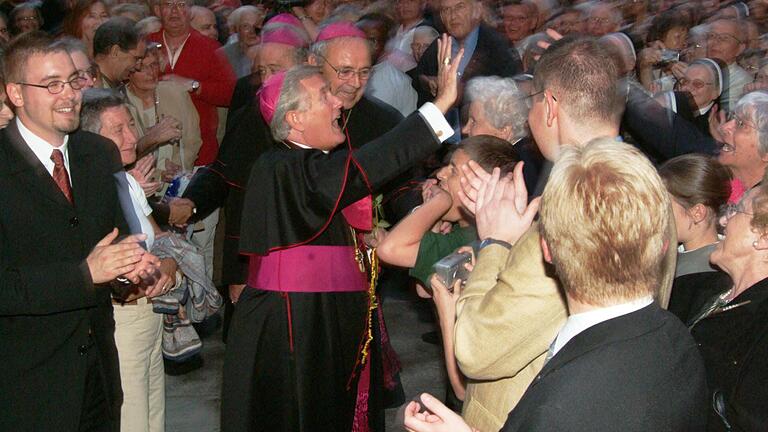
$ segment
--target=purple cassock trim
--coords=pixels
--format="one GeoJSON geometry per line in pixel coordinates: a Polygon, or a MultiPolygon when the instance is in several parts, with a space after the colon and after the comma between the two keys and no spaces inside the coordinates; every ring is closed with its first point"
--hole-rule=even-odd
{"type": "Polygon", "coordinates": [[[361,272],[357,263],[354,259],[354,249],[350,246],[299,246],[289,249],[274,251],[264,256],[254,255],[250,256],[248,286],[263,290],[285,292],[310,292],[314,293],[331,292],[345,292],[366,291],[367,285],[365,274],[361,272]]]}

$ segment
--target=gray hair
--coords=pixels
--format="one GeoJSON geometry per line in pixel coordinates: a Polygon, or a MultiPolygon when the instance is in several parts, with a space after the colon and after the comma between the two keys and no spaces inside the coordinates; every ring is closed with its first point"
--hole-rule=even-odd
{"type": "Polygon", "coordinates": [[[329,39],[314,43],[310,47],[309,54],[322,57],[327,59],[328,57],[327,53],[330,45],[335,42],[353,40],[353,39],[363,41],[368,50],[372,63],[373,61],[374,48],[372,42],[368,39],[364,39],[356,37],[348,37],[344,36],[346,37],[341,37],[329,39]]]}
{"type": "Polygon", "coordinates": [[[122,14],[127,14],[134,15],[138,18],[137,22],[149,16],[149,8],[145,4],[129,3],[123,3],[113,6],[110,10],[110,15],[115,16],[125,16],[122,14]]]}
{"type": "Polygon", "coordinates": [[[251,13],[255,14],[259,16],[263,19],[266,15],[264,11],[256,6],[250,5],[246,5],[237,8],[228,16],[227,21],[227,26],[232,30],[230,31],[236,32],[242,18],[244,14],[251,13]]]}
{"type": "Polygon", "coordinates": [[[311,107],[310,99],[307,94],[306,90],[301,81],[316,75],[322,76],[321,70],[318,66],[300,65],[292,68],[286,72],[273,117],[270,126],[274,138],[279,141],[285,140],[289,135],[291,128],[289,124],[285,121],[286,114],[291,111],[298,111],[303,112],[307,110],[311,107]]]}
{"type": "Polygon", "coordinates": [[[755,91],[746,94],[739,99],[733,110],[735,114],[743,118],[745,117],[753,122],[757,128],[758,136],[758,143],[757,148],[759,156],[764,157],[768,152],[768,94],[764,91],[755,91]]]}
{"type": "Polygon", "coordinates": [[[93,88],[83,91],[82,102],[80,113],[80,129],[98,134],[101,134],[101,116],[103,112],[110,108],[118,107],[122,106],[127,108],[127,103],[124,97],[119,91],[111,89],[93,88]]]}
{"type": "Polygon", "coordinates": [[[144,37],[152,32],[151,26],[156,23],[162,25],[160,18],[153,16],[149,16],[144,18],[136,23],[135,27],[140,36],[144,37]]]}
{"type": "Polygon", "coordinates": [[[64,36],[53,42],[52,46],[61,48],[71,55],[74,52],[80,52],[88,56],[88,52],[86,47],[82,40],[69,36],[64,36]]]}
{"type": "Polygon", "coordinates": [[[514,80],[510,78],[503,78],[496,76],[475,77],[467,83],[466,92],[469,102],[481,102],[484,113],[489,122],[496,128],[510,127],[513,135],[511,141],[515,141],[527,135],[526,123],[529,109],[525,100],[526,96],[518,87],[514,80]]]}

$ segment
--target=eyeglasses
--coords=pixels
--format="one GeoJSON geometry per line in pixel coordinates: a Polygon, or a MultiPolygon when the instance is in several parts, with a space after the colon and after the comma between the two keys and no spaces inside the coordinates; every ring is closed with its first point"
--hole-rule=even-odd
{"type": "Polygon", "coordinates": [[[711,32],[707,34],[707,42],[714,41],[719,43],[723,43],[735,41],[739,44],[743,42],[737,38],[733,35],[725,33],[717,33],[711,32]]]}
{"type": "Polygon", "coordinates": [[[371,69],[369,68],[364,68],[358,71],[354,70],[353,68],[345,67],[337,68],[332,65],[323,55],[317,55],[336,72],[338,79],[343,81],[347,81],[353,78],[353,76],[357,75],[361,81],[366,81],[370,77],[371,69]]]}
{"type": "Polygon", "coordinates": [[[698,90],[702,88],[707,85],[714,85],[710,82],[705,82],[698,79],[693,79],[693,80],[683,77],[678,80],[678,84],[681,88],[686,86],[690,84],[694,89],[698,90]]]}
{"type": "Polygon", "coordinates": [[[162,2],[160,6],[166,9],[174,9],[172,8],[182,9],[186,8],[186,7],[188,3],[185,1],[180,1],[172,2],[168,1],[170,2],[162,2]]]}
{"type": "Polygon", "coordinates": [[[36,16],[28,16],[26,17],[17,17],[16,16],[15,21],[38,21],[39,18],[36,16]]]}
{"type": "Polygon", "coordinates": [[[83,70],[77,70],[80,75],[80,76],[86,79],[95,79],[98,75],[99,69],[95,66],[93,65],[88,68],[83,70]]]}
{"type": "Polygon", "coordinates": [[[740,213],[748,216],[752,216],[755,214],[745,211],[743,201],[739,201],[738,203],[731,204],[727,204],[721,207],[719,213],[721,216],[721,218],[725,218],[726,220],[730,219],[738,213],[740,213]]]}
{"type": "Polygon", "coordinates": [[[66,85],[69,85],[75,91],[83,89],[87,83],[85,77],[79,76],[69,81],[61,81],[57,80],[51,82],[46,85],[18,82],[16,84],[33,87],[39,88],[43,88],[47,89],[49,93],[54,95],[62,93],[64,90],[66,85]]]}
{"type": "Polygon", "coordinates": [[[734,113],[731,113],[728,118],[728,121],[734,121],[737,128],[742,129],[750,128],[759,131],[758,127],[746,120],[740,117],[734,113]]]}

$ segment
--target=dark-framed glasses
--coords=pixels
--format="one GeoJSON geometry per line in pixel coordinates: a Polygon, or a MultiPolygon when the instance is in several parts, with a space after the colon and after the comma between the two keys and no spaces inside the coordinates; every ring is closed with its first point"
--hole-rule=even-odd
{"type": "Polygon", "coordinates": [[[333,65],[322,55],[317,55],[324,61],[336,72],[338,79],[343,81],[347,81],[353,78],[356,74],[362,82],[366,80],[370,77],[371,72],[371,68],[364,68],[360,70],[356,70],[352,68],[348,67],[342,67],[338,68],[333,65]]]}
{"type": "Polygon", "coordinates": [[[58,80],[50,82],[46,85],[21,82],[17,82],[16,84],[33,87],[47,89],[50,94],[59,94],[63,92],[67,84],[74,90],[80,90],[84,88],[87,83],[87,79],[81,76],[78,76],[69,81],[60,81],[58,80]]]}
{"type": "Polygon", "coordinates": [[[161,7],[162,7],[169,10],[175,8],[179,9],[183,9],[186,8],[189,3],[186,1],[165,1],[160,3],[161,7]]]}

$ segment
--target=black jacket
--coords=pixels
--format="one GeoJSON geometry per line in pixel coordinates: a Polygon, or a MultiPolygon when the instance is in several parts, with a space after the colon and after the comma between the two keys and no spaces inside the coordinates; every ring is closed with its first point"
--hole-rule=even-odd
{"type": "Polygon", "coordinates": [[[118,425],[122,395],[120,387],[110,292],[106,286],[94,286],[85,259],[97,242],[116,227],[126,234],[125,222],[119,206],[113,173],[123,169],[114,143],[89,132],[77,132],[69,136],[68,147],[74,206],[69,204],[50,175],[22,139],[14,121],[0,135],[0,229],[0,365],[0,431],[77,431],[83,399],[87,356],[80,353],[84,350],[93,350],[100,355],[112,417],[118,425]],[[93,335],[94,345],[89,348],[89,330],[93,335]]]}
{"type": "Polygon", "coordinates": [[[703,363],[692,338],[679,320],[653,303],[635,312],[602,322],[587,329],[573,338],[545,365],[509,416],[502,431],[616,431],[627,432],[663,431],[678,432],[703,430],[706,416],[706,386],[703,363]]]}
{"type": "MultiPolygon", "coordinates": [[[[522,72],[522,64],[515,50],[510,50],[508,41],[500,34],[491,28],[480,24],[477,43],[474,52],[461,77],[461,82],[465,83],[474,77],[487,76],[511,77],[522,72]]],[[[436,77],[438,68],[437,57],[437,39],[427,49],[421,58],[414,74],[417,78],[421,75],[436,77]]],[[[422,85],[419,79],[414,81],[414,85],[419,95],[419,105],[432,100],[433,98],[428,87],[422,85]]]]}

